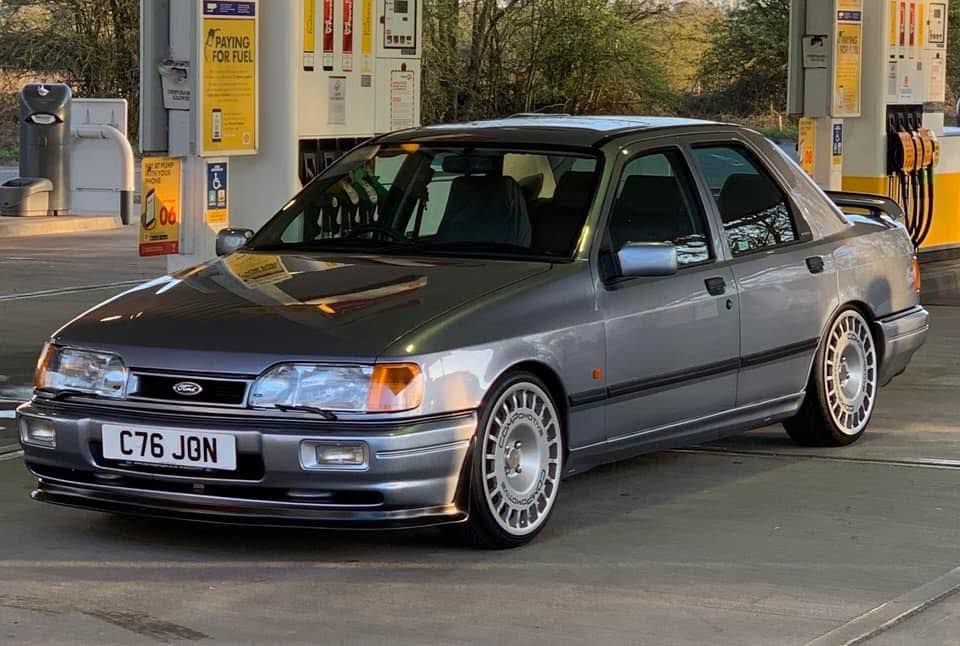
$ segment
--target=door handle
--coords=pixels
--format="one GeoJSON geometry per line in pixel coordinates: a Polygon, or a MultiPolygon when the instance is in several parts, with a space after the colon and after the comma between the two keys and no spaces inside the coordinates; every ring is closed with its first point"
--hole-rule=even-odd
{"type": "Polygon", "coordinates": [[[824,271],[825,265],[823,258],[819,256],[814,256],[806,259],[805,262],[810,273],[813,274],[819,274],[824,271]]]}
{"type": "Polygon", "coordinates": [[[723,295],[726,291],[726,283],[723,277],[712,277],[705,280],[706,287],[709,294],[715,296],[723,295]]]}

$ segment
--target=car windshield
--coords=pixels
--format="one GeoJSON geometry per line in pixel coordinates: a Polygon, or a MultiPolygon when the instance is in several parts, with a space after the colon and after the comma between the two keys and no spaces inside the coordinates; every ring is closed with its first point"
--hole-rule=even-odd
{"type": "Polygon", "coordinates": [[[256,250],[340,250],[423,255],[495,256],[562,260],[572,258],[596,191],[600,162],[593,152],[574,153],[490,147],[426,146],[411,143],[399,145],[369,145],[352,151],[310,184],[261,229],[246,247],[256,250]]]}

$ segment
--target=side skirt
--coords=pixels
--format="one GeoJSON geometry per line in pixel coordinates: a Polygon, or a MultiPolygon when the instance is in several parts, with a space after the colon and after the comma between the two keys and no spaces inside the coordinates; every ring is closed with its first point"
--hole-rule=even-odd
{"type": "Polygon", "coordinates": [[[565,466],[564,475],[568,476],[586,471],[600,465],[631,458],[642,454],[703,443],[746,432],[753,429],[780,422],[793,416],[799,410],[806,392],[796,394],[737,408],[717,414],[646,430],[571,450],[565,466]]]}

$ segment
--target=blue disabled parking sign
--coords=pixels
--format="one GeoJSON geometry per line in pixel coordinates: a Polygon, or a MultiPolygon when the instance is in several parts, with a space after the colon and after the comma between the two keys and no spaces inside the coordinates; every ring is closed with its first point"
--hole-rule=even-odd
{"type": "Polygon", "coordinates": [[[209,224],[227,225],[228,217],[228,165],[226,161],[215,162],[207,161],[207,176],[206,219],[209,224]]]}

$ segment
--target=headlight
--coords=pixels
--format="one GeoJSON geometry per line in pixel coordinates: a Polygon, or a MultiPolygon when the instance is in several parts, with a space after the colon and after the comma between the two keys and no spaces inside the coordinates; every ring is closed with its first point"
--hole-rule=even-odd
{"type": "Polygon", "coordinates": [[[117,398],[123,397],[127,378],[127,370],[119,356],[113,354],[63,347],[47,344],[39,360],[35,380],[35,388],[50,391],[75,391],[96,396],[117,398]]]}
{"type": "Polygon", "coordinates": [[[306,406],[336,412],[377,413],[409,411],[420,406],[423,396],[423,380],[420,368],[415,364],[382,364],[374,366],[328,366],[308,364],[282,364],[272,368],[256,381],[251,391],[250,405],[258,408],[306,406]]]}

